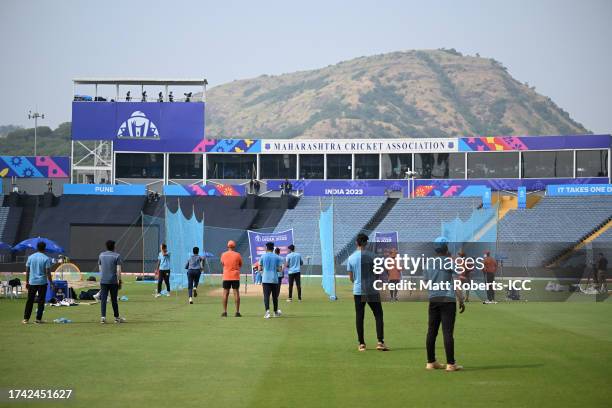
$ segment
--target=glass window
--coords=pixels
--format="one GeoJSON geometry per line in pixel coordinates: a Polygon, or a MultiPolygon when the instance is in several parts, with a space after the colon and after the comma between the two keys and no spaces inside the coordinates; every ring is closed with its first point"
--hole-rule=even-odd
{"type": "Polygon", "coordinates": [[[479,152],[468,154],[468,178],[519,178],[518,165],[519,157],[517,152],[479,152]]]}
{"type": "Polygon", "coordinates": [[[414,169],[417,173],[417,178],[428,179],[460,179],[465,177],[465,158],[464,153],[417,153],[415,157],[414,169]]]}
{"type": "Polygon", "coordinates": [[[521,153],[522,155],[522,178],[536,178],[573,177],[573,151],[548,151],[544,152],[534,151],[525,151],[521,153]]]}
{"type": "Polygon", "coordinates": [[[355,154],[355,179],[379,179],[379,154],[355,154]]]}
{"type": "Polygon", "coordinates": [[[299,179],[324,179],[324,155],[320,154],[304,154],[300,156],[300,168],[299,179]]]}
{"type": "Polygon", "coordinates": [[[590,150],[580,151],[576,151],[576,177],[608,177],[608,150],[590,150]]]}
{"type": "Polygon", "coordinates": [[[203,155],[199,154],[169,154],[169,179],[201,179],[203,175],[202,165],[203,161],[203,155]]]}
{"type": "Polygon", "coordinates": [[[256,178],[256,163],[257,159],[255,154],[207,154],[207,179],[250,179],[252,175],[256,178]]]}
{"type": "Polygon", "coordinates": [[[163,154],[131,153],[116,153],[116,178],[138,178],[161,179],[163,178],[163,154]]]}
{"type": "Polygon", "coordinates": [[[295,154],[262,154],[260,157],[260,178],[265,179],[293,179],[296,177],[297,157],[295,154]]]}
{"type": "Polygon", "coordinates": [[[352,156],[349,154],[327,154],[327,179],[352,179],[352,156]]]}
{"type": "Polygon", "coordinates": [[[412,154],[382,154],[381,167],[382,165],[382,179],[403,179],[408,169],[412,169],[412,154]]]}

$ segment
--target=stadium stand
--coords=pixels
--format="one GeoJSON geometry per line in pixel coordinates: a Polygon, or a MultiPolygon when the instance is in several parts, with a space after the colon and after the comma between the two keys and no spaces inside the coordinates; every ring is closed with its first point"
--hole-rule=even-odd
{"type": "Polygon", "coordinates": [[[57,206],[39,209],[30,235],[50,238],[66,249],[70,246],[70,228],[72,224],[78,224],[101,225],[105,224],[114,225],[129,225],[138,221],[145,202],[145,197],[91,196],[68,195],[60,197],[57,206]]]}
{"type": "Polygon", "coordinates": [[[21,219],[22,211],[23,211],[21,207],[0,207],[0,240],[5,243],[12,245],[16,244],[17,233],[21,219]]]}
{"type": "Polygon", "coordinates": [[[441,234],[441,226],[443,222],[451,221],[455,218],[468,219],[471,215],[481,204],[481,198],[465,197],[448,198],[434,197],[424,197],[411,200],[400,200],[377,228],[381,231],[399,231],[399,242],[430,242],[441,234]]]}
{"type": "Polygon", "coordinates": [[[520,266],[542,266],[568,247],[582,240],[592,232],[595,228],[612,215],[612,197],[543,197],[537,205],[530,209],[521,209],[509,212],[499,223],[499,236],[500,248],[509,258],[509,265],[520,266]]]}
{"type": "Polygon", "coordinates": [[[321,209],[326,209],[334,202],[334,249],[336,253],[346,246],[348,242],[354,238],[355,234],[365,227],[385,201],[387,197],[337,197],[333,199],[328,197],[302,197],[294,209],[287,210],[276,227],[275,231],[282,231],[294,228],[294,241],[299,244],[299,250],[304,257],[311,256],[311,264],[320,264],[321,260],[320,249],[320,240],[318,227],[319,213],[321,209]]]}

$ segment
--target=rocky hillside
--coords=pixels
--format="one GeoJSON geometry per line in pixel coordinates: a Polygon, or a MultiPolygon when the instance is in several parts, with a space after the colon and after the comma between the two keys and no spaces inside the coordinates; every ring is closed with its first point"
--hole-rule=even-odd
{"type": "Polygon", "coordinates": [[[253,79],[241,80],[214,87],[208,92],[207,119],[207,136],[217,138],[247,137],[254,138],[370,138],[396,137],[437,137],[471,135],[533,135],[589,133],[582,125],[576,122],[549,98],[539,94],[532,88],[512,78],[502,64],[494,60],[473,56],[465,56],[453,50],[431,50],[398,52],[355,59],[320,69],[273,76],[263,75],[253,79]]]}

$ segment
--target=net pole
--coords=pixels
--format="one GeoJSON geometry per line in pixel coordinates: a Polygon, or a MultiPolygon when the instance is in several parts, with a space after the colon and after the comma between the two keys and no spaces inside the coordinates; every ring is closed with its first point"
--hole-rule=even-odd
{"type": "Polygon", "coordinates": [[[142,275],[141,275],[144,281],[145,265],[145,242],[144,221],[144,213],[145,212],[141,211],[141,226],[142,246],[142,275]]]}

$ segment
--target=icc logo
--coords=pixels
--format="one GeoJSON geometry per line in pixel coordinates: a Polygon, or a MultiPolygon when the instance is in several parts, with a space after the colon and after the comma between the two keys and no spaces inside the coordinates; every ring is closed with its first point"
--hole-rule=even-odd
{"type": "Polygon", "coordinates": [[[149,120],[143,112],[139,111],[135,111],[131,115],[129,119],[122,123],[118,131],[117,138],[136,139],[160,139],[158,128],[153,122],[149,120]]]}

